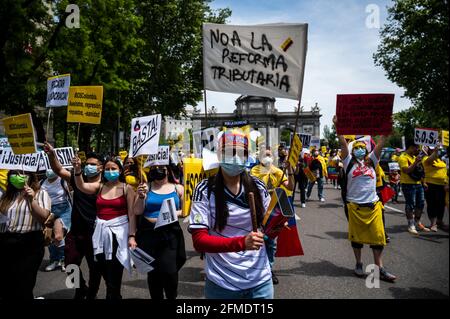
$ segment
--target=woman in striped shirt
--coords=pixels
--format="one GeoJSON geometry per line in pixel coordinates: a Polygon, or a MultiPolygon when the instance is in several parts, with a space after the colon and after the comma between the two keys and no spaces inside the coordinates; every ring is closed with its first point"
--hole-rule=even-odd
{"type": "Polygon", "coordinates": [[[34,299],[33,290],[36,280],[37,272],[44,256],[44,239],[41,225],[50,217],[51,200],[46,191],[41,189],[36,175],[32,173],[21,174],[16,171],[9,171],[8,176],[8,185],[5,192],[0,200],[0,250],[2,257],[0,264],[0,299],[34,299]]]}

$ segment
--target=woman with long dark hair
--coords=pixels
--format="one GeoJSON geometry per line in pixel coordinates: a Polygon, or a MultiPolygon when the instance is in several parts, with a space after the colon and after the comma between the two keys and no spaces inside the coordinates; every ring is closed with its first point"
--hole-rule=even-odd
{"type": "Polygon", "coordinates": [[[205,297],[209,299],[252,299],[273,298],[273,286],[270,266],[264,242],[264,236],[260,231],[254,232],[249,202],[249,192],[254,193],[257,227],[261,226],[265,212],[270,202],[270,196],[263,182],[257,178],[249,175],[245,169],[245,163],[248,157],[248,140],[246,136],[237,132],[225,132],[219,137],[218,150],[218,155],[220,167],[216,176],[203,181],[196,187],[192,201],[189,230],[192,234],[193,243],[196,250],[206,254],[205,270],[206,274],[205,297]]]}
{"type": "Polygon", "coordinates": [[[161,211],[164,202],[169,200],[174,202],[177,216],[181,216],[184,191],[183,185],[177,184],[170,166],[151,166],[148,176],[149,183],[142,183],[138,188],[134,211],[139,217],[138,227],[130,230],[130,236],[129,243],[130,247],[139,247],[156,260],[151,264],[154,269],[146,275],[150,294],[152,299],[164,299],[164,294],[167,299],[174,299],[177,297],[178,281],[178,272],[184,264],[186,260],[185,246],[183,233],[177,218],[174,222],[155,228],[160,213],[166,213],[161,211]]]}
{"type": "Polygon", "coordinates": [[[38,270],[44,255],[44,238],[42,230],[42,226],[47,219],[51,217],[51,200],[46,191],[41,189],[36,174],[28,173],[22,174],[12,169],[8,174],[8,184],[5,192],[0,199],[0,251],[2,255],[0,265],[0,299],[33,299],[33,289],[35,285],[38,270]]]}
{"type": "Polygon", "coordinates": [[[131,261],[128,249],[128,241],[129,227],[132,227],[134,221],[133,206],[135,194],[133,187],[124,183],[122,164],[117,159],[106,159],[103,171],[103,178],[101,183],[85,183],[81,175],[81,163],[79,158],[75,157],[73,163],[75,175],[75,181],[78,188],[83,192],[87,194],[97,194],[97,218],[95,224],[95,228],[92,239],[94,254],[100,271],[106,283],[107,290],[106,295],[106,299],[121,299],[121,288],[123,269],[124,267],[131,272],[131,261]]]}

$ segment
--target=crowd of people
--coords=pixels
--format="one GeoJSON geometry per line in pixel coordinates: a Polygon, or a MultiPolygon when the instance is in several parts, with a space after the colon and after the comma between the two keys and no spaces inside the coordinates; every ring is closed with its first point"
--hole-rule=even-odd
{"type": "MultiPolygon", "coordinates": [[[[382,261],[383,249],[391,239],[385,231],[384,204],[389,201],[398,202],[398,196],[404,196],[407,229],[411,234],[448,229],[444,221],[445,208],[448,204],[448,156],[444,147],[421,147],[408,140],[404,151],[397,150],[392,159],[400,168],[384,172],[379,163],[386,137],[382,136],[376,141],[350,140],[338,135],[340,149],[331,150],[326,154],[317,149],[303,149],[295,168],[289,164],[287,150],[279,147],[277,160],[270,148],[262,150],[255,162],[249,168],[249,138],[239,130],[226,130],[218,136],[217,154],[220,165],[217,174],[197,184],[191,200],[189,231],[195,250],[204,256],[206,278],[205,298],[274,298],[274,287],[279,281],[273,270],[277,241],[264,235],[263,218],[269,206],[272,192],[277,188],[283,188],[293,206],[296,189],[300,192],[301,207],[305,208],[316,184],[318,201],[325,202],[324,184],[329,183],[341,191],[344,211],[348,221],[348,238],[354,253],[356,264],[353,272],[358,276],[365,276],[360,254],[364,244],[370,246],[382,280],[394,282],[397,277],[388,271],[382,261]],[[426,200],[429,226],[424,226],[422,216],[426,200]]],[[[3,260],[0,264],[0,299],[32,299],[38,271],[44,256],[44,248],[48,246],[50,261],[44,270],[51,271],[60,268],[64,271],[67,265],[80,265],[85,257],[90,274],[80,273],[80,285],[75,292],[75,299],[96,299],[102,278],[106,285],[106,299],[121,299],[122,278],[124,269],[131,272],[133,268],[130,250],[139,248],[154,258],[153,270],[146,275],[151,299],[176,299],[178,294],[178,275],[186,260],[185,237],[178,221],[161,227],[155,227],[164,202],[173,199],[178,217],[182,216],[185,200],[182,179],[183,164],[156,165],[144,170],[138,159],[113,156],[106,157],[93,153],[87,154],[84,164],[77,155],[72,160],[72,170],[61,166],[50,143],[45,143],[44,150],[48,155],[51,167],[40,180],[36,173],[11,170],[2,172],[0,200],[0,248],[3,260]]]]}

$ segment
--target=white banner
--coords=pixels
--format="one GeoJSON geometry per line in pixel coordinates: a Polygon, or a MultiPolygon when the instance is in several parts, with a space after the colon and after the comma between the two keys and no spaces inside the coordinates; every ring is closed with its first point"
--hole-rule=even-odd
{"type": "Polygon", "coordinates": [[[0,149],[0,169],[15,170],[21,170],[31,172],[36,172],[38,167],[41,156],[41,153],[23,154],[16,155],[10,150],[4,149],[0,149]]]}
{"type": "Polygon", "coordinates": [[[303,84],[303,78],[307,47],[307,24],[289,24],[272,24],[247,26],[237,25],[211,24],[203,24],[203,49],[204,87],[209,90],[250,95],[299,99],[300,90],[303,84]]]}
{"type": "Polygon", "coordinates": [[[415,128],[414,139],[414,143],[418,145],[423,145],[428,146],[435,147],[436,145],[439,141],[438,136],[439,138],[439,134],[438,130],[432,129],[427,129],[415,128]]]}
{"type": "Polygon", "coordinates": [[[46,107],[53,107],[66,106],[68,105],[68,101],[70,82],[70,74],[63,74],[65,75],[60,75],[52,77],[47,79],[47,92],[46,107]]]}
{"type": "Polygon", "coordinates": [[[154,154],[150,154],[144,164],[144,167],[154,166],[161,165],[169,165],[169,146],[165,145],[163,145],[158,147],[158,153],[154,154]]]}
{"type": "Polygon", "coordinates": [[[148,116],[137,118],[132,119],[131,126],[130,147],[129,156],[133,158],[140,155],[145,155],[156,154],[158,151],[159,140],[161,128],[161,114],[156,115],[148,116]]]}

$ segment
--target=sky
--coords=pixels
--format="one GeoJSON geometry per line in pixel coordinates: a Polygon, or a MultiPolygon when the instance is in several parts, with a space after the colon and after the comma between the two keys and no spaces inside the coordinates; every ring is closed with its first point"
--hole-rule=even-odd
{"type": "MultiPolygon", "coordinates": [[[[321,137],[325,125],[331,126],[336,107],[336,94],[373,93],[395,93],[394,112],[398,112],[411,106],[411,102],[407,98],[402,98],[404,90],[388,80],[383,69],[379,66],[375,66],[373,56],[380,41],[380,28],[371,28],[367,27],[366,21],[373,17],[373,5],[379,10],[380,27],[384,25],[387,18],[387,7],[392,6],[392,1],[384,0],[265,0],[215,0],[209,5],[214,9],[229,7],[233,13],[226,24],[243,25],[249,25],[280,22],[287,23],[308,23],[308,44],[303,91],[301,104],[307,112],[317,103],[321,110],[321,137]]],[[[240,95],[206,90],[207,107],[215,106],[220,114],[231,112],[235,109],[235,101],[240,95]]],[[[299,101],[294,100],[276,98],[275,105],[279,112],[294,110],[299,101]]],[[[197,105],[203,112],[205,103],[201,102],[197,105]]]]}

